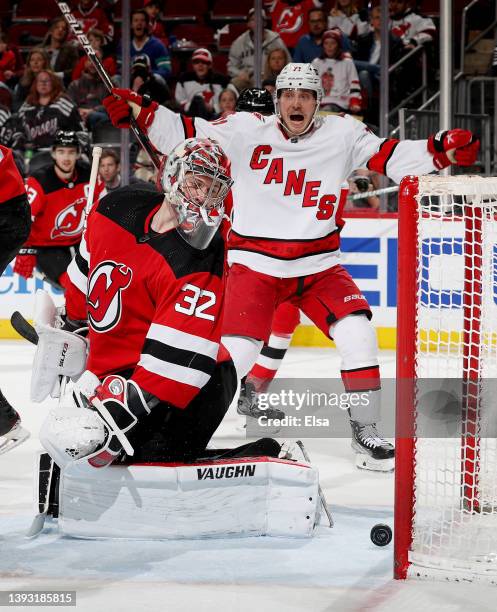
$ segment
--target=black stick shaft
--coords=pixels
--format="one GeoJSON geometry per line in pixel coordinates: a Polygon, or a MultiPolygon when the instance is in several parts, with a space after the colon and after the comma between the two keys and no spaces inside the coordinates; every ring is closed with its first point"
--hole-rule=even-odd
{"type": "MultiPolygon", "coordinates": [[[[66,3],[55,0],[58,7],[68,24],[76,38],[95,68],[102,81],[110,93],[114,86],[110,78],[91,45],[80,24],[71,12],[70,8],[66,3]]],[[[146,134],[141,130],[133,117],[130,119],[130,125],[132,130],[142,147],[147,152],[156,168],[160,169],[160,160],[157,152],[146,134]]]]}

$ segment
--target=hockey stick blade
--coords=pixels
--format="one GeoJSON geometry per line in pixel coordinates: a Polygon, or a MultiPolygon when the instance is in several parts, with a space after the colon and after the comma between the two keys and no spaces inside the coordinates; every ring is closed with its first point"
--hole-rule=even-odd
{"type": "Polygon", "coordinates": [[[14,311],[11,317],[10,321],[12,326],[17,333],[22,337],[27,340],[32,344],[37,345],[39,340],[39,337],[35,329],[24,317],[19,311],[14,311]]]}
{"type": "Polygon", "coordinates": [[[38,536],[42,531],[44,527],[45,521],[47,514],[45,513],[40,513],[35,516],[30,527],[24,536],[28,539],[32,539],[38,536]]]}

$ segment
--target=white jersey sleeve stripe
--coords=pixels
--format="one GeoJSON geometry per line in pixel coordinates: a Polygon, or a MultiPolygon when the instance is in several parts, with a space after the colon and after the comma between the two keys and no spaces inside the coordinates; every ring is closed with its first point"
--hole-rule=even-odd
{"type": "Polygon", "coordinates": [[[79,268],[76,262],[76,258],[73,258],[70,263],[67,269],[68,276],[73,284],[86,296],[87,290],[87,277],[79,268]]]}
{"type": "Polygon", "coordinates": [[[167,362],[147,354],[142,354],[138,365],[152,373],[172,380],[198,388],[202,388],[210,379],[210,375],[200,371],[173,363],[167,362]]]}

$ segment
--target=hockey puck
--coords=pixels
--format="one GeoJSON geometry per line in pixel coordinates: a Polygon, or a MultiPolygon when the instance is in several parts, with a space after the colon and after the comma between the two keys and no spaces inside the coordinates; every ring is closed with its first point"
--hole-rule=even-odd
{"type": "Polygon", "coordinates": [[[392,529],[388,525],[384,524],[377,524],[371,529],[370,536],[372,542],[377,546],[383,547],[387,545],[391,542],[392,538],[392,529]]]}

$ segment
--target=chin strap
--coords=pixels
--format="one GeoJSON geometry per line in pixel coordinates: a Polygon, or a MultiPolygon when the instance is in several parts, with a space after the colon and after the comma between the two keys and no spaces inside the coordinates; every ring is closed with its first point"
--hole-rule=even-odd
{"type": "Polygon", "coordinates": [[[315,125],[316,119],[315,115],[306,129],[301,133],[296,133],[289,129],[285,124],[282,118],[278,114],[278,121],[281,128],[288,135],[290,139],[295,138],[299,138],[307,134],[312,130],[315,125]]]}

